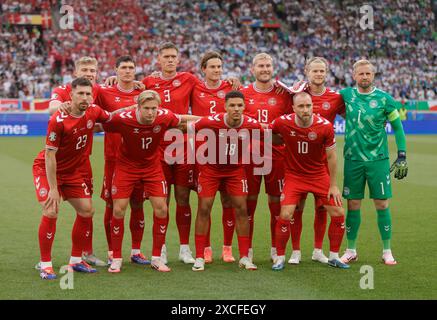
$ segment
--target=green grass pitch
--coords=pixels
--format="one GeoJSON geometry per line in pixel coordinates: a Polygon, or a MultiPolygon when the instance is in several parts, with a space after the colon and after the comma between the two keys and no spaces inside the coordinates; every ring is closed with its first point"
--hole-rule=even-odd
{"type": "MultiPolygon", "coordinates": [[[[34,158],[44,145],[44,137],[26,138],[0,138],[0,299],[244,299],[437,299],[436,221],[437,161],[437,136],[407,136],[408,149],[409,175],[404,181],[392,180],[394,197],[391,202],[393,229],[392,249],[398,262],[397,266],[386,266],[381,263],[381,244],[376,222],[376,213],[370,200],[363,201],[362,222],[358,243],[359,260],[348,270],[335,269],[311,261],[313,234],[313,214],[312,195],[308,199],[303,221],[302,248],[303,260],[299,266],[287,265],[283,272],[272,272],[269,259],[270,241],[269,214],[265,193],[260,195],[255,220],[254,251],[258,271],[239,270],[237,264],[225,264],[219,260],[222,242],[221,208],[217,198],[213,213],[212,240],[214,263],[207,266],[205,272],[193,273],[190,266],[177,261],[178,241],[173,201],[170,210],[170,222],[167,238],[169,261],[172,272],[165,274],[127,262],[130,250],[130,235],[127,216],[125,231],[123,256],[126,260],[121,274],[110,274],[102,267],[96,275],[74,273],[74,290],[64,290],[60,289],[60,267],[68,263],[71,246],[71,229],[75,214],[67,202],[61,205],[53,251],[54,268],[58,275],[58,281],[42,281],[34,267],[39,258],[37,233],[41,212],[35,196],[32,180],[31,166],[34,158]],[[373,270],[374,289],[360,289],[360,280],[369,274],[359,273],[363,265],[371,266],[373,270]]],[[[103,143],[100,137],[95,139],[92,161],[94,171],[95,191],[93,202],[96,209],[94,220],[94,245],[96,254],[100,257],[106,257],[106,242],[103,225],[104,202],[99,198],[102,179],[103,163],[103,143]]],[[[151,252],[151,209],[146,201],[146,224],[142,249],[149,257],[151,252]]],[[[197,204],[196,195],[192,193],[193,225],[197,204]]],[[[391,161],[395,155],[395,142],[390,136],[391,161]]],[[[342,185],[342,157],[340,157],[338,183],[342,185]]],[[[340,135],[338,152],[341,156],[343,139],[340,135]]],[[[327,234],[324,243],[324,252],[328,252],[327,234]]],[[[194,252],[194,237],[192,228],[191,247],[194,252]]],[[[234,236],[234,253],[237,254],[237,244],[234,236]]],[[[287,260],[291,250],[290,244],[287,249],[287,260]]],[[[341,251],[346,247],[344,240],[341,251]]]]}

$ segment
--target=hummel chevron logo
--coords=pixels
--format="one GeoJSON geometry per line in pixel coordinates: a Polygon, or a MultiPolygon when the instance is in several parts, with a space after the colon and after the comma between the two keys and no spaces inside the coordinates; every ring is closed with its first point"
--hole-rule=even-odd
{"type": "Polygon", "coordinates": [[[120,113],[120,117],[124,119],[127,118],[133,119],[133,117],[131,113],[131,111],[127,112],[124,112],[120,113]]]}
{"type": "Polygon", "coordinates": [[[351,231],[351,227],[346,227],[346,231],[349,233],[351,231]]]}
{"type": "Polygon", "coordinates": [[[113,230],[114,234],[118,235],[116,234],[118,234],[120,230],[119,231],[120,227],[115,227],[114,225],[113,230]]]}
{"type": "Polygon", "coordinates": [[[191,213],[185,213],[184,216],[187,217],[191,216],[191,213]]]}
{"type": "Polygon", "coordinates": [[[89,237],[90,233],[90,231],[87,231],[86,233],[86,237],[89,237]]]}
{"type": "Polygon", "coordinates": [[[384,226],[384,229],[387,233],[390,229],[390,226],[384,226]]]}
{"type": "Polygon", "coordinates": [[[343,222],[341,225],[341,229],[344,229],[345,228],[345,224],[343,222]]]}
{"type": "Polygon", "coordinates": [[[281,227],[281,232],[286,233],[287,231],[287,227],[281,227]]]}
{"type": "Polygon", "coordinates": [[[145,223],[145,221],[143,220],[141,221],[139,221],[140,228],[142,228],[143,230],[145,223]]]}
{"type": "Polygon", "coordinates": [[[226,223],[228,227],[232,227],[234,224],[232,220],[227,220],[226,223]]]}
{"type": "Polygon", "coordinates": [[[49,240],[53,237],[53,233],[47,233],[46,236],[48,240],[49,238],[49,240]]]}
{"type": "Polygon", "coordinates": [[[166,231],[166,226],[162,226],[161,224],[160,228],[160,232],[164,234],[166,231]]]}
{"type": "Polygon", "coordinates": [[[59,114],[56,118],[57,122],[63,122],[66,117],[67,119],[68,115],[67,115],[62,112],[61,111],[60,116],[59,114]]]}

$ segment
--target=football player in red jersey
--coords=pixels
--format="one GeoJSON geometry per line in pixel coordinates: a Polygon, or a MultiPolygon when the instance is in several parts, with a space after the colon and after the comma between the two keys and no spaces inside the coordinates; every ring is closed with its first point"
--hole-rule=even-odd
{"type": "Polygon", "coordinates": [[[295,209],[301,199],[306,197],[307,193],[312,192],[316,200],[316,206],[324,206],[331,218],[328,234],[330,242],[330,254],[328,265],[344,269],[350,267],[341,261],[338,255],[344,233],[344,210],[341,205],[341,195],[336,182],[337,162],[335,136],[333,126],[328,120],[312,113],[312,102],[311,97],[307,92],[297,93],[293,98],[293,104],[294,114],[282,116],[271,123],[271,128],[274,134],[280,134],[286,145],[285,170],[285,181],[284,188],[281,198],[281,213],[276,225],[276,232],[277,258],[274,262],[272,270],[282,270],[285,265],[285,248],[290,236],[290,223],[295,209]]]}
{"type": "MultiPolygon", "coordinates": [[[[195,227],[196,261],[192,268],[193,271],[203,271],[205,263],[204,258],[204,251],[206,243],[210,216],[216,192],[222,184],[229,196],[236,215],[236,226],[240,255],[239,267],[251,270],[258,269],[249,258],[249,222],[247,212],[246,197],[248,189],[246,174],[243,164],[243,154],[248,154],[244,146],[248,149],[252,136],[252,130],[257,129],[262,133],[263,127],[259,122],[243,114],[245,106],[244,95],[238,91],[231,91],[226,94],[225,113],[221,113],[202,118],[193,124],[194,129],[199,135],[206,136],[207,140],[205,144],[207,153],[205,161],[199,166],[198,197],[199,201],[195,227]]],[[[203,151],[197,150],[197,156],[199,164],[199,154],[203,151]]]]}
{"type": "MultiPolygon", "coordinates": [[[[286,91],[277,92],[274,84],[273,75],[273,60],[271,56],[265,53],[260,53],[253,58],[253,62],[251,70],[256,79],[255,82],[245,87],[241,90],[244,94],[246,107],[245,114],[255,119],[264,124],[268,124],[281,115],[292,113],[292,102],[291,97],[286,91]]],[[[265,189],[268,196],[268,203],[271,217],[270,221],[271,237],[271,257],[273,261],[276,257],[275,232],[275,224],[280,212],[280,195],[283,187],[284,171],[284,145],[273,145],[273,151],[272,155],[265,154],[264,157],[269,157],[272,161],[272,167],[271,172],[267,172],[263,175],[265,182],[265,189]]],[[[250,258],[253,255],[252,244],[254,220],[254,215],[261,183],[262,175],[254,175],[254,169],[256,165],[252,164],[246,166],[246,171],[249,187],[249,192],[247,202],[248,212],[250,224],[250,237],[251,241],[250,248],[250,258]]],[[[252,149],[252,153],[256,153],[260,154],[260,150],[256,150],[252,149]]]]}
{"type": "Polygon", "coordinates": [[[167,194],[167,184],[163,174],[158,150],[163,137],[167,129],[177,127],[181,121],[194,120],[199,117],[184,115],[179,116],[168,110],[159,108],[161,101],[159,94],[152,90],[146,90],[138,96],[138,106],[135,110],[119,113],[108,123],[104,125],[105,131],[112,132],[117,132],[121,134],[122,140],[114,171],[111,191],[114,207],[111,223],[111,238],[113,250],[113,260],[108,270],[110,272],[116,273],[121,271],[122,259],[122,242],[124,231],[124,215],[131,196],[136,185],[140,184],[151,202],[154,211],[153,246],[151,267],[162,272],[167,272],[171,270],[160,257],[162,247],[165,242],[165,237],[168,223],[166,198],[167,194]]]}
{"type": "Polygon", "coordinates": [[[70,203],[77,213],[76,220],[73,227],[72,236],[73,247],[69,264],[76,271],[93,273],[97,270],[92,268],[82,259],[82,253],[90,236],[92,218],[94,211],[91,201],[91,191],[86,184],[81,171],[81,165],[84,159],[88,157],[87,150],[87,145],[92,142],[93,129],[96,122],[107,122],[112,115],[95,105],[89,105],[92,101],[92,83],[86,78],[76,78],[71,85],[71,113],[67,114],[57,111],[50,119],[48,126],[45,150],[41,151],[34,162],[33,169],[34,181],[37,197],[42,207],[43,213],[39,229],[39,240],[41,256],[40,267],[40,275],[42,279],[56,279],[51,260],[51,249],[55,235],[59,204],[61,196],[70,203]]]}
{"type": "MultiPolygon", "coordinates": [[[[323,117],[330,121],[333,125],[337,115],[344,115],[345,111],[344,103],[341,95],[337,92],[325,86],[328,69],[328,62],[323,57],[313,57],[307,61],[306,65],[304,70],[308,80],[308,84],[305,91],[311,95],[313,106],[313,113],[323,117]]],[[[327,221],[327,212],[323,206],[316,206],[314,224],[314,249],[312,255],[312,260],[324,263],[328,263],[328,259],[324,254],[322,250],[323,240],[325,234],[327,221]]],[[[297,264],[301,261],[300,241],[302,229],[302,216],[305,203],[305,199],[302,199],[294,213],[291,225],[291,236],[293,251],[288,262],[291,264],[297,264]]]]}
{"type": "MultiPolygon", "coordinates": [[[[228,82],[222,80],[223,68],[223,58],[218,52],[210,51],[205,53],[201,60],[200,64],[201,70],[204,75],[205,81],[197,83],[192,92],[191,97],[191,114],[199,116],[207,116],[225,112],[225,97],[226,93],[232,90],[232,85],[228,82]]],[[[234,262],[235,260],[232,254],[232,242],[235,226],[235,213],[232,207],[230,199],[222,187],[220,192],[223,211],[222,220],[224,235],[222,254],[221,256],[224,262],[234,262]]],[[[210,231],[211,223],[210,223],[207,236],[204,255],[205,263],[212,263],[212,250],[210,242],[210,231]]],[[[199,169],[196,163],[195,172],[195,181],[197,181],[199,169]]],[[[202,144],[197,142],[197,147],[202,144]]]]}
{"type": "MultiPolygon", "coordinates": [[[[179,50],[173,43],[167,42],[159,46],[158,55],[158,63],[160,67],[161,74],[157,77],[153,76],[147,76],[142,80],[147,89],[154,90],[159,93],[162,101],[162,107],[167,109],[177,114],[188,114],[191,94],[194,87],[199,81],[193,74],[186,72],[177,72],[177,67],[179,63],[179,50]]],[[[168,141],[162,141],[161,149],[162,153],[161,161],[164,173],[169,189],[169,194],[171,190],[170,186],[174,183],[174,192],[176,203],[176,222],[179,234],[180,246],[179,259],[185,263],[195,263],[189,245],[189,239],[191,224],[191,209],[189,201],[190,190],[194,188],[194,164],[188,164],[186,150],[185,152],[186,142],[179,147],[184,148],[183,159],[173,158],[176,163],[170,164],[165,161],[165,158],[172,158],[171,154],[165,155],[165,150],[169,143],[168,141]]],[[[164,244],[163,249],[163,259],[166,260],[166,248],[164,244]]]]}
{"type": "MultiPolygon", "coordinates": [[[[138,95],[143,91],[135,88],[135,62],[131,56],[121,56],[116,61],[115,69],[117,77],[117,84],[110,86],[102,86],[100,89],[96,98],[96,103],[105,110],[112,112],[137,104],[138,95]]],[[[111,194],[112,182],[116,160],[121,142],[121,136],[119,133],[107,132],[104,139],[104,146],[105,166],[101,197],[106,203],[104,219],[104,223],[108,247],[108,264],[111,263],[113,253],[111,239],[111,229],[110,225],[112,217],[113,207],[113,202],[111,194]]],[[[150,264],[150,261],[141,253],[140,249],[144,231],[144,212],[143,208],[144,196],[144,191],[142,185],[138,184],[132,193],[130,200],[131,213],[130,220],[130,229],[132,238],[131,261],[138,264],[150,264]]]]}
{"type": "MultiPolygon", "coordinates": [[[[75,64],[74,76],[78,78],[82,77],[90,80],[93,86],[92,91],[93,96],[91,101],[94,101],[99,91],[100,87],[96,82],[97,74],[97,68],[98,64],[95,58],[84,56],[77,60],[75,64]]],[[[57,87],[53,89],[49,106],[49,114],[51,115],[56,112],[62,103],[69,102],[71,99],[71,82],[69,84],[57,87]]],[[[83,161],[80,169],[83,175],[83,177],[91,194],[93,194],[93,188],[92,169],[89,157],[92,151],[92,141],[93,137],[91,136],[87,146],[87,154],[86,161],[83,161]]],[[[83,257],[86,262],[92,265],[99,266],[104,266],[107,264],[94,255],[92,243],[93,235],[93,223],[90,230],[89,242],[85,248],[84,251],[83,257]]]]}

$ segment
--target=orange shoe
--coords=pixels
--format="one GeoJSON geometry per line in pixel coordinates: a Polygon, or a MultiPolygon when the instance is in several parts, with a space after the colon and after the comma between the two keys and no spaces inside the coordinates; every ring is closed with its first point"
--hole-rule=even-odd
{"type": "Polygon", "coordinates": [[[232,246],[223,246],[222,254],[222,258],[224,262],[230,263],[235,262],[235,259],[232,254],[232,246]]]}
{"type": "Polygon", "coordinates": [[[205,247],[204,254],[204,259],[206,264],[209,264],[213,262],[212,252],[212,248],[210,247],[205,247]]]}

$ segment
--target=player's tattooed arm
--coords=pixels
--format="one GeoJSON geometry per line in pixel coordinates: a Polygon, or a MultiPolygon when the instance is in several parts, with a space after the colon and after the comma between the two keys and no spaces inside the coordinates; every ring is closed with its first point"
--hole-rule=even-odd
{"type": "Polygon", "coordinates": [[[45,153],[46,172],[48,183],[50,188],[47,199],[44,204],[45,211],[51,208],[58,214],[59,205],[60,201],[60,196],[58,191],[56,173],[57,164],[56,159],[56,150],[46,148],[45,153]]]}
{"type": "Polygon", "coordinates": [[[334,201],[337,206],[341,206],[342,204],[342,197],[339,189],[337,185],[337,178],[336,180],[337,172],[337,156],[335,144],[333,147],[326,150],[328,165],[330,176],[330,185],[328,195],[328,201],[332,196],[334,199],[334,201]]]}

